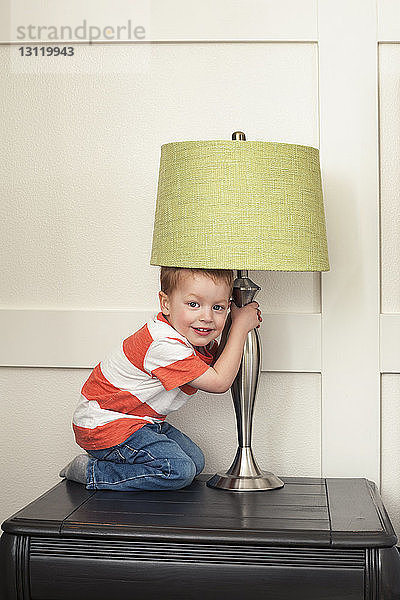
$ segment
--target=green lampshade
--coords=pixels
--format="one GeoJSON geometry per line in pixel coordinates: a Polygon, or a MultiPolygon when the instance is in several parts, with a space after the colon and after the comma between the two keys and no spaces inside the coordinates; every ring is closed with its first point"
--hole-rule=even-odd
{"type": "Polygon", "coordinates": [[[212,141],[186,141],[169,143],[162,145],[151,264],[191,268],[302,271],[328,271],[329,267],[319,157],[319,151],[312,147],[283,143],[235,140],[216,140],[212,141]]]}

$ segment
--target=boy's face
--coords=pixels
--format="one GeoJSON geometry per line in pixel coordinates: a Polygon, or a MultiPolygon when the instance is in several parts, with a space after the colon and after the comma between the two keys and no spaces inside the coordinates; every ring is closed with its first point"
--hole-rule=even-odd
{"type": "Polygon", "coordinates": [[[163,292],[159,292],[160,305],[162,313],[167,316],[170,324],[194,346],[205,346],[211,341],[217,338],[222,332],[228,312],[230,287],[224,282],[215,283],[211,278],[200,274],[193,274],[189,273],[183,275],[174,291],[168,295],[163,292]]]}

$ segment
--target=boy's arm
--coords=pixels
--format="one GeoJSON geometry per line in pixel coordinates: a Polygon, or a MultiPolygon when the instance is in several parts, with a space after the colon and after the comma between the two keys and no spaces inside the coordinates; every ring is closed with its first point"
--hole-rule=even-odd
{"type": "Polygon", "coordinates": [[[189,383],[192,387],[208,392],[219,393],[226,392],[231,386],[239,369],[242,357],[244,345],[247,337],[247,333],[256,327],[259,327],[260,320],[258,306],[258,302],[253,302],[241,308],[236,307],[233,303],[231,308],[232,324],[226,344],[222,352],[212,368],[211,367],[203,374],[189,383]]]}

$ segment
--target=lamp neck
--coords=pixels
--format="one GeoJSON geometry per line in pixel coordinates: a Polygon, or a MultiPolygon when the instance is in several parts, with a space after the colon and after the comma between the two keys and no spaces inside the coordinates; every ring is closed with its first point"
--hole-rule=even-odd
{"type": "Polygon", "coordinates": [[[239,307],[243,306],[253,301],[256,295],[261,288],[248,277],[248,270],[237,270],[237,278],[235,279],[232,294],[233,299],[236,305],[239,307]]]}

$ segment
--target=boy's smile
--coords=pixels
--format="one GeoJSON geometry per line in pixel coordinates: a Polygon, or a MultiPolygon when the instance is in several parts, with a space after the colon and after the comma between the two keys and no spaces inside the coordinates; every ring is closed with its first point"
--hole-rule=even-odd
{"type": "Polygon", "coordinates": [[[163,292],[159,292],[160,304],[162,313],[167,316],[170,324],[194,346],[205,346],[211,341],[217,338],[222,332],[228,312],[230,288],[227,284],[221,281],[215,283],[210,277],[200,274],[183,274],[177,287],[168,295],[163,292]]]}

